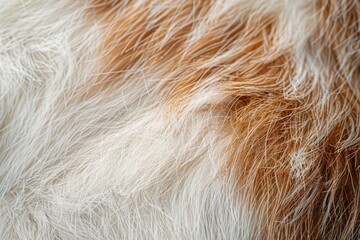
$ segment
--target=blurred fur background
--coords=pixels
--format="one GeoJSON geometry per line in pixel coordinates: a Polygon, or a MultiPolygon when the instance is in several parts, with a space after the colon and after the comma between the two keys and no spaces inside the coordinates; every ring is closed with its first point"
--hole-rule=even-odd
{"type": "Polygon", "coordinates": [[[78,0],[51,1],[47,0],[0,0],[0,239],[281,239],[358,239],[360,235],[360,2],[355,0],[78,0]]]}

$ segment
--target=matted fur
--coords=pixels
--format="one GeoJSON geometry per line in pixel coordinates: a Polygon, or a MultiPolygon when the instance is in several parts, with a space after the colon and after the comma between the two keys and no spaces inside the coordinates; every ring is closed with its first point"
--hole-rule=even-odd
{"type": "Polygon", "coordinates": [[[152,0],[93,1],[0,0],[0,239],[355,239],[360,237],[360,3],[354,0],[152,0]]]}

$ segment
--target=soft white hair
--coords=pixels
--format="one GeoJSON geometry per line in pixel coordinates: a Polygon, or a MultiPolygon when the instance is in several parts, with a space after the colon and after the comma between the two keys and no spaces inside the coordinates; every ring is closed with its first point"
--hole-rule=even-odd
{"type": "Polygon", "coordinates": [[[0,239],[297,239],[304,238],[343,239],[359,236],[360,203],[359,174],[360,106],[359,70],[360,66],[360,3],[355,0],[290,1],[286,0],[174,0],[94,1],[0,0],[0,239]]]}

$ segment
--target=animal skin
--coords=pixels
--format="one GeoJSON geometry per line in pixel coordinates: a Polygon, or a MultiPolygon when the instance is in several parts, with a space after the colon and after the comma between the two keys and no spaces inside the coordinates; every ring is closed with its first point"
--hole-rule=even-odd
{"type": "Polygon", "coordinates": [[[0,0],[0,239],[48,239],[52,240],[133,239],[177,240],[224,239],[360,239],[360,0],[45,0],[0,0]]]}

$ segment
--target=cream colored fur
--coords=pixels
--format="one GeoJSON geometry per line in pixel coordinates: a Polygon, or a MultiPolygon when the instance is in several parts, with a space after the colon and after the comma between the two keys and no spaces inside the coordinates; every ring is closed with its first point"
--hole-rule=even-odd
{"type": "MultiPolygon", "coordinates": [[[[193,95],[182,98],[170,96],[170,102],[162,88],[173,76],[163,72],[170,67],[165,63],[152,69],[153,63],[135,64],[124,71],[120,77],[121,84],[110,85],[106,90],[93,90],[95,85],[108,78],[106,53],[102,51],[104,39],[122,24],[107,28],[103,27],[109,13],[92,14],[94,2],[90,1],[0,0],[0,239],[240,239],[272,239],[276,236],[267,232],[267,205],[254,202],[238,183],[238,169],[228,164],[233,155],[234,141],[238,141],[237,134],[224,130],[227,114],[208,107],[231,102],[232,98],[223,93],[219,75],[206,77],[193,95]],[[177,98],[183,107],[177,108],[177,98]],[[94,84],[91,79],[101,79],[94,84]]],[[[211,9],[202,22],[191,28],[192,34],[187,40],[189,44],[206,34],[208,27],[216,23],[222,14],[229,14],[235,21],[250,16],[277,16],[279,31],[275,33],[273,48],[291,54],[291,67],[294,73],[281,88],[285,99],[295,100],[315,93],[313,108],[337,104],[331,97],[338,92],[332,90],[333,81],[326,61],[327,55],[318,55],[317,50],[328,47],[327,43],[315,46],[309,45],[312,36],[320,31],[315,19],[317,12],[312,1],[266,0],[220,0],[211,2],[211,9]]],[[[329,128],[314,121],[306,142],[288,155],[292,167],[290,173],[299,183],[316,162],[306,161],[317,141],[321,142],[332,128],[331,124],[351,114],[353,121],[349,136],[343,147],[355,145],[359,140],[359,112],[339,105],[326,116],[329,128]]],[[[339,61],[355,96],[359,99],[359,38],[353,37],[339,61]],[[354,61],[348,54],[355,51],[357,56],[354,61]]],[[[154,1],[150,7],[153,12],[182,1],[154,1]]],[[[256,96],[261,87],[256,85],[246,88],[249,95],[256,96]]],[[[213,63],[222,58],[232,58],[230,50],[212,58],[213,63]]],[[[293,137],[301,137],[301,125],[294,126],[293,137]]],[[[276,237],[282,239],[299,239],[291,233],[276,237]]],[[[117,6],[121,7],[130,1],[118,1],[117,6]]],[[[337,237],[354,235],[341,232],[337,237]]],[[[266,151],[267,145],[255,151],[266,151]]],[[[356,194],[360,192],[356,184],[356,194]]],[[[313,237],[303,235],[304,239],[313,237]]]]}

